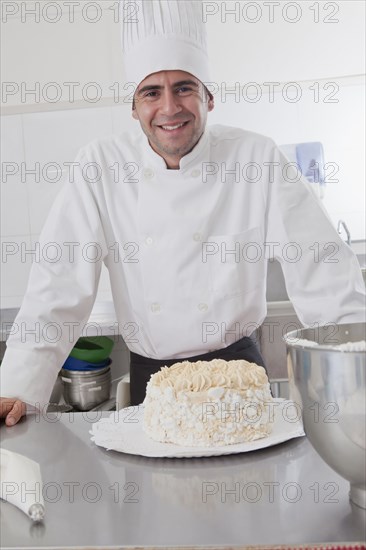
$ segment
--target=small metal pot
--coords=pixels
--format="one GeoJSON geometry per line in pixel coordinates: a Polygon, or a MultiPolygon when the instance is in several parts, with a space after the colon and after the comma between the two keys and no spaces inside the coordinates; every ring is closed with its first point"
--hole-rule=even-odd
{"type": "Polygon", "coordinates": [[[63,394],[65,402],[71,405],[77,410],[84,411],[88,411],[101,403],[109,399],[110,395],[111,377],[111,370],[109,366],[103,368],[90,371],[73,371],[61,369],[61,379],[63,387],[63,394]]]}

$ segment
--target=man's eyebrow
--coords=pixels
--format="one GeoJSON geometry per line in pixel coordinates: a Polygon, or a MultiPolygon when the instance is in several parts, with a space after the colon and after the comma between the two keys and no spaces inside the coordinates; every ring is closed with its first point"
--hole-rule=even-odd
{"type": "Polygon", "coordinates": [[[186,85],[191,85],[197,88],[199,88],[199,85],[196,81],[192,80],[187,79],[189,80],[184,80],[174,83],[173,87],[180,87],[186,85]]]}
{"type": "MultiPolygon", "coordinates": [[[[165,87],[162,87],[164,86],[151,84],[152,85],[146,85],[141,88],[137,91],[137,96],[141,96],[144,93],[148,91],[161,90],[165,87]]],[[[175,82],[171,87],[178,88],[186,85],[190,85],[196,87],[194,88],[199,88],[199,84],[193,80],[184,80],[177,82],[175,82]]]]}
{"type": "Polygon", "coordinates": [[[137,95],[139,96],[146,92],[147,91],[159,90],[163,89],[163,86],[159,85],[155,85],[151,84],[152,85],[148,85],[144,86],[137,91],[137,95]]]}

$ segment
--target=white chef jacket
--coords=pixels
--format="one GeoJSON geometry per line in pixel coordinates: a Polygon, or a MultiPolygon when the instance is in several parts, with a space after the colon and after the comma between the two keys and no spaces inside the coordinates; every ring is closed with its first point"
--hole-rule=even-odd
{"type": "Polygon", "coordinates": [[[270,139],[244,130],[218,125],[206,129],[195,148],[180,160],[180,170],[168,170],[163,159],[153,151],[141,129],[134,136],[124,134],[92,142],[80,151],[66,183],[53,205],[40,239],[40,256],[33,264],[26,294],[15,322],[19,330],[7,340],[7,349],[1,369],[1,396],[18,398],[30,404],[46,404],[59,371],[88,320],[95,299],[102,262],[108,267],[119,330],[131,351],[156,359],[189,357],[225,347],[260,326],[266,315],[266,281],[267,259],[277,258],[282,263],[288,294],[303,325],[363,321],[364,286],[357,260],[350,248],[340,238],[308,182],[302,179],[270,139]]]}

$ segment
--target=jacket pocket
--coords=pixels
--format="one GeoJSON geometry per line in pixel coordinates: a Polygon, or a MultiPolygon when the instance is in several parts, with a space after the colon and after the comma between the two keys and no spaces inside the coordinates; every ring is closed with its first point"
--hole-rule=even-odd
{"type": "Polygon", "coordinates": [[[265,275],[265,259],[263,238],[262,233],[259,227],[254,227],[244,232],[232,235],[210,235],[205,244],[206,249],[203,257],[203,261],[207,261],[209,268],[210,288],[212,292],[223,298],[248,293],[259,287],[263,287],[265,275]]]}

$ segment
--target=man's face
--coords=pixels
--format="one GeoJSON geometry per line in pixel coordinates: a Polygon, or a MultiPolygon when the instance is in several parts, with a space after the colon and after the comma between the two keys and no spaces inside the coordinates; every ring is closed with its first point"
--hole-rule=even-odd
{"type": "Polygon", "coordinates": [[[179,162],[181,158],[192,150],[199,140],[204,131],[207,119],[207,113],[213,109],[214,104],[213,99],[209,99],[206,91],[201,82],[189,73],[181,71],[163,71],[150,75],[139,84],[135,96],[135,108],[132,116],[139,121],[142,129],[148,138],[150,145],[166,161],[168,168],[179,168],[179,162]]]}

